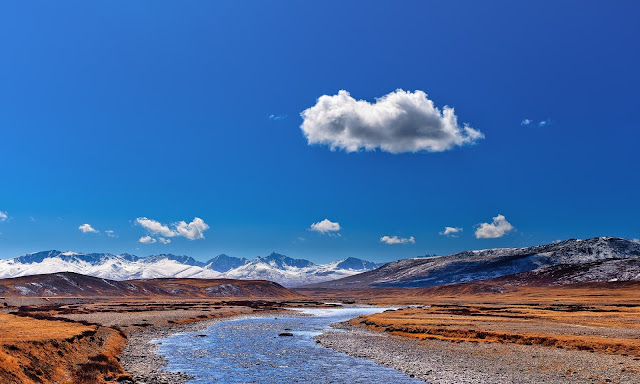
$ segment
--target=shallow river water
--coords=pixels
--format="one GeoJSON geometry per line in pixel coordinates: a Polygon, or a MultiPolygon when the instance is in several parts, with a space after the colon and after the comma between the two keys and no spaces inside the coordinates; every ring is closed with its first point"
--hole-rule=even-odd
{"type": "Polygon", "coordinates": [[[159,340],[158,352],[168,360],[167,370],[186,373],[195,377],[188,383],[297,383],[420,383],[417,379],[411,378],[397,370],[377,364],[369,360],[354,357],[323,347],[315,342],[313,337],[327,330],[331,323],[343,321],[365,314],[380,312],[386,308],[361,308],[309,309],[303,311],[311,316],[249,318],[219,322],[202,331],[175,334],[159,340]],[[292,337],[277,336],[283,332],[293,333],[292,337]]]}

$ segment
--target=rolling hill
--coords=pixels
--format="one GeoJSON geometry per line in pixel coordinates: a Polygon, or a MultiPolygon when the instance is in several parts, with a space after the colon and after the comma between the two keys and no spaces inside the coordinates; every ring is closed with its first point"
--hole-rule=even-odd
{"type": "Polygon", "coordinates": [[[34,275],[14,278],[0,279],[0,296],[7,297],[23,296],[40,297],[115,297],[122,298],[126,297],[204,298],[274,298],[285,299],[300,298],[299,294],[271,281],[250,280],[212,279],[181,279],[175,278],[119,281],[111,280],[69,272],[34,275]]]}

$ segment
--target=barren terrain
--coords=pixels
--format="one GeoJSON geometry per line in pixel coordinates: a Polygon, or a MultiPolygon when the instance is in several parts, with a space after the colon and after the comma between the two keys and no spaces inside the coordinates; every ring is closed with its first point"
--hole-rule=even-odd
{"type": "MultiPolygon", "coordinates": [[[[626,282],[575,284],[559,287],[515,286],[492,281],[425,288],[386,288],[342,290],[308,289],[289,290],[270,283],[262,296],[256,291],[243,291],[245,297],[204,297],[213,291],[214,281],[140,281],[137,286],[158,293],[140,297],[115,295],[75,297],[70,295],[46,296],[25,295],[19,292],[3,298],[4,308],[0,316],[0,382],[13,383],[57,382],[62,383],[143,381],[147,383],[184,381],[186,377],[162,371],[164,360],[153,353],[149,340],[179,330],[231,316],[248,316],[281,311],[290,306],[324,306],[323,302],[334,302],[396,305],[403,308],[357,318],[341,326],[347,333],[318,337],[323,344],[342,351],[371,359],[433,382],[454,383],[456,371],[469,382],[490,382],[496,378],[521,377],[552,382],[570,382],[575,379],[596,383],[606,379],[622,383],[640,382],[640,300],[638,283],[626,282]],[[187,290],[196,293],[192,298],[185,297],[187,290]],[[599,375],[593,370],[607,373],[599,375]],[[429,362],[422,361],[431,355],[429,362]]],[[[262,283],[218,281],[214,284],[243,286],[262,283]]],[[[87,292],[95,293],[92,287],[75,286],[87,292]]],[[[14,281],[3,286],[16,286],[14,281]]]]}

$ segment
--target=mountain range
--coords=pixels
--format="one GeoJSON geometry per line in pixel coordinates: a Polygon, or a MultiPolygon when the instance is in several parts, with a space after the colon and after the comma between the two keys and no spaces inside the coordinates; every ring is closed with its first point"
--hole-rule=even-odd
{"type": "Polygon", "coordinates": [[[308,288],[333,288],[338,289],[380,287],[426,287],[493,279],[499,279],[503,284],[520,285],[559,285],[575,283],[618,281],[640,281],[640,241],[611,237],[598,237],[585,240],[575,239],[544,245],[521,248],[504,248],[469,251],[443,256],[409,258],[388,263],[377,269],[332,281],[309,285],[308,288]]]}
{"type": "Polygon", "coordinates": [[[289,287],[337,279],[377,268],[379,264],[351,257],[327,264],[316,264],[306,259],[296,259],[277,253],[272,253],[265,257],[257,257],[251,260],[221,254],[205,262],[198,261],[191,257],[184,255],[163,254],[141,257],[129,254],[89,253],[64,252],[52,250],[27,254],[13,259],[0,260],[0,278],[6,278],[62,272],[71,272],[113,280],[149,279],[154,278],[200,278],[215,279],[228,278],[232,279],[269,280],[289,287]]]}
{"type": "Polygon", "coordinates": [[[52,251],[37,252],[7,260],[0,260],[0,279],[60,272],[71,272],[118,281],[138,279],[167,278],[235,279],[246,280],[269,280],[287,287],[327,288],[412,287],[428,287],[460,283],[491,280],[510,285],[548,285],[616,281],[640,281],[640,241],[612,237],[598,237],[584,240],[572,239],[545,245],[521,248],[502,248],[468,251],[442,256],[429,255],[395,261],[382,265],[352,257],[326,264],[316,264],[306,259],[296,259],[276,253],[250,260],[221,254],[205,262],[198,261],[188,256],[164,254],[141,257],[129,254],[83,253],[52,251]]]}

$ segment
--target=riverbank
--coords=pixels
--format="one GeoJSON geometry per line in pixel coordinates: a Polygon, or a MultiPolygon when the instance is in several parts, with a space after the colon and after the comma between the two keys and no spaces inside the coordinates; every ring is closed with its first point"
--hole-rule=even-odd
{"type": "MultiPolygon", "coordinates": [[[[169,363],[168,368],[195,376],[193,382],[206,383],[212,382],[231,383],[278,383],[291,382],[368,384],[380,382],[388,382],[401,384],[417,384],[419,380],[411,378],[398,370],[380,365],[370,359],[362,359],[319,346],[312,337],[329,328],[332,323],[348,320],[359,315],[369,314],[386,309],[373,307],[347,307],[327,309],[309,309],[296,316],[298,312],[273,314],[268,316],[230,321],[222,321],[206,329],[192,328],[182,330],[191,331],[172,335],[161,340],[162,344],[154,347],[154,353],[163,355],[169,363]]],[[[125,363],[128,371],[142,381],[161,382],[184,382],[185,376],[159,376],[153,371],[150,376],[141,375],[125,363]]],[[[142,361],[142,370],[167,369],[162,366],[163,360],[142,361]]],[[[147,336],[140,345],[144,354],[149,352],[149,340],[159,336],[155,333],[147,336]]],[[[132,340],[132,345],[137,345],[137,340],[132,340]]]]}
{"type": "Polygon", "coordinates": [[[206,329],[215,324],[221,322],[240,319],[273,316],[305,316],[301,313],[296,311],[288,311],[283,309],[250,314],[242,314],[232,315],[185,324],[150,328],[137,330],[130,333],[124,349],[120,357],[120,362],[125,370],[134,378],[134,383],[157,384],[167,383],[182,384],[191,379],[190,375],[183,373],[166,371],[167,360],[157,353],[158,344],[153,341],[179,333],[193,332],[206,329]]]}
{"type": "Polygon", "coordinates": [[[0,335],[0,382],[21,384],[49,382],[70,383],[184,383],[188,377],[165,372],[161,369],[165,363],[163,358],[153,353],[156,346],[148,342],[178,332],[202,329],[216,322],[244,316],[271,316],[275,313],[281,313],[284,307],[315,307],[324,305],[316,301],[256,300],[235,300],[231,298],[224,300],[158,300],[136,299],[121,301],[99,298],[82,299],[44,300],[47,304],[33,302],[19,307],[6,306],[0,314],[0,335]],[[125,365],[136,374],[131,376],[125,370],[125,365]]]}
{"type": "Polygon", "coordinates": [[[608,383],[632,384],[640,382],[640,361],[633,356],[611,355],[553,348],[543,346],[473,342],[454,342],[442,340],[420,340],[374,331],[344,322],[333,325],[336,330],[324,333],[316,338],[322,345],[353,356],[369,359],[383,365],[395,368],[415,377],[433,384],[482,383],[502,384],[521,383],[608,383]]]}

